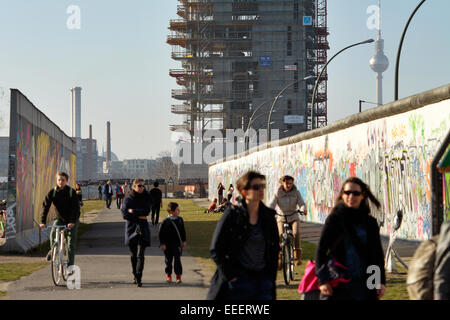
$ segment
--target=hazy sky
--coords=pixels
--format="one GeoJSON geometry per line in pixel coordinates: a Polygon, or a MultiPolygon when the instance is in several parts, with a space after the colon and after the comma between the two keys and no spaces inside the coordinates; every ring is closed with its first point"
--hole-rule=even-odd
{"type": "MultiPolygon", "coordinates": [[[[181,64],[170,58],[171,48],[166,42],[169,20],[179,18],[176,14],[177,0],[156,1],[152,0],[69,0],[41,0],[37,1],[19,0],[0,0],[0,87],[18,89],[65,132],[70,135],[70,87],[82,86],[82,137],[87,138],[89,124],[93,124],[93,136],[97,139],[100,152],[106,141],[106,121],[112,121],[112,150],[122,159],[155,157],[172,146],[169,125],[181,123],[182,117],[170,113],[170,105],[180,103],[171,98],[171,89],[179,88],[168,74],[169,68],[181,68],[181,64]],[[81,29],[69,30],[66,23],[70,15],[66,12],[69,5],[78,5],[81,11],[81,29]]],[[[450,29],[450,0],[429,0],[424,4],[411,23],[403,48],[400,72],[400,98],[450,83],[450,39],[448,33],[450,29]]],[[[358,112],[358,99],[375,101],[375,74],[369,67],[369,60],[374,52],[373,44],[351,48],[335,59],[329,66],[328,99],[328,118],[330,123],[358,112]]],[[[369,6],[377,4],[378,0],[328,0],[329,57],[347,45],[378,36],[376,31],[366,27],[369,16],[366,11],[369,6]]],[[[382,0],[382,34],[385,41],[385,53],[390,61],[390,67],[384,74],[384,103],[392,101],[394,94],[394,70],[398,43],[404,26],[411,12],[420,1],[412,0],[382,0]]],[[[363,111],[374,106],[365,103],[363,111]]]]}

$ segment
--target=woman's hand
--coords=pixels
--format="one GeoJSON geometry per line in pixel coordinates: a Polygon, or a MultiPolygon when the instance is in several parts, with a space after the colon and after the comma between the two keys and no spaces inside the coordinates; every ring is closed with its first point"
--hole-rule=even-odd
{"type": "Polygon", "coordinates": [[[164,251],[166,250],[166,246],[165,245],[161,245],[161,250],[164,251]]]}
{"type": "Polygon", "coordinates": [[[138,218],[143,220],[147,220],[147,216],[139,216],[138,218]]]}
{"type": "Polygon", "coordinates": [[[385,294],[386,289],[385,285],[381,284],[380,287],[381,288],[376,290],[378,299],[381,299],[385,294]]]}
{"type": "Polygon", "coordinates": [[[128,211],[129,213],[133,213],[133,209],[128,209],[128,211]]]}
{"type": "Polygon", "coordinates": [[[320,291],[323,295],[332,296],[333,292],[331,285],[327,283],[326,283],[322,285],[320,285],[319,289],[320,291]]]}

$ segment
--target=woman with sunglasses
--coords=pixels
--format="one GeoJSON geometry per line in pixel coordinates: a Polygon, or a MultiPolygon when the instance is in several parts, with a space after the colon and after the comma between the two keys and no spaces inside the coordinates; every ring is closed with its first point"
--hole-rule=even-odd
{"type": "Polygon", "coordinates": [[[265,176],[251,170],[238,179],[236,186],[242,197],[238,199],[236,205],[232,205],[227,208],[218,223],[214,232],[210,249],[211,256],[217,265],[217,269],[211,281],[211,285],[207,299],[212,300],[275,300],[275,283],[277,271],[277,258],[279,250],[279,238],[277,226],[274,216],[276,212],[264,205],[265,176]]]}
{"type": "Polygon", "coordinates": [[[134,278],[134,283],[141,287],[142,285],[142,277],[144,266],[144,258],[145,248],[150,245],[150,230],[147,218],[151,210],[152,204],[150,194],[145,190],[144,179],[136,179],[133,183],[131,194],[125,199],[121,209],[123,217],[126,221],[125,232],[125,245],[129,246],[131,258],[132,270],[134,278]]]}
{"type": "MultiPolygon", "coordinates": [[[[352,177],[345,181],[338,195],[335,206],[325,222],[316,252],[316,274],[319,280],[320,300],[374,300],[379,299],[385,294],[385,280],[384,257],[377,220],[370,215],[369,200],[379,209],[381,204],[365,183],[357,177],[352,177]],[[347,268],[351,276],[351,281],[347,283],[340,283],[336,288],[331,286],[326,274],[319,272],[325,269],[329,259],[329,252],[335,260],[347,268]],[[368,272],[369,265],[376,268],[375,274],[379,275],[375,290],[369,288],[367,279],[374,275],[374,271],[368,272]]],[[[375,281],[369,281],[370,285],[375,281]]]]}

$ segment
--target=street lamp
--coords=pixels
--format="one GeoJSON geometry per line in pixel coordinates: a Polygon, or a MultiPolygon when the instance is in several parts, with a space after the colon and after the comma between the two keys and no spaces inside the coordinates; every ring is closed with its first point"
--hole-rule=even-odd
{"type": "Polygon", "coordinates": [[[406,25],[403,31],[400,42],[397,54],[396,66],[395,73],[395,101],[399,100],[398,99],[398,85],[399,79],[398,77],[399,73],[399,69],[400,57],[403,43],[406,33],[407,30],[411,21],[415,14],[422,5],[426,0],[422,0],[412,13],[408,20],[406,25]]]}
{"type": "Polygon", "coordinates": [[[314,125],[315,121],[314,120],[314,104],[315,96],[317,89],[319,81],[323,73],[326,69],[329,63],[338,55],[344,51],[350,48],[358,45],[371,43],[374,42],[374,39],[368,39],[368,40],[353,44],[344,48],[335,54],[326,64],[322,69],[316,80],[313,92],[311,104],[311,129],[313,130],[315,126],[314,125]]]}
{"type": "Polygon", "coordinates": [[[362,111],[362,103],[367,103],[371,104],[378,105],[378,103],[371,102],[362,100],[359,100],[359,113],[363,112],[362,111]]]}
{"type": "Polygon", "coordinates": [[[269,140],[268,138],[269,142],[271,137],[270,126],[271,122],[271,117],[273,110],[274,107],[279,98],[285,90],[286,90],[290,87],[302,81],[306,81],[315,77],[311,75],[304,78],[291,83],[284,87],[276,96],[272,104],[269,114],[267,124],[268,136],[269,140]]]}

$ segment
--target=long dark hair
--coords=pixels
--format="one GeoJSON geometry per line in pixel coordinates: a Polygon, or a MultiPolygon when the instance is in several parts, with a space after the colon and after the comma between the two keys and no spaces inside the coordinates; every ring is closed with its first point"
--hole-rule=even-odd
{"type": "Polygon", "coordinates": [[[369,200],[379,209],[381,205],[381,204],[378,199],[374,196],[369,187],[369,186],[360,179],[356,177],[352,177],[347,179],[346,179],[342,185],[341,189],[336,200],[336,204],[343,201],[342,196],[344,192],[344,188],[347,183],[353,183],[359,185],[363,194],[364,198],[362,203],[366,204],[366,206],[370,209],[368,201],[369,200]]]}

